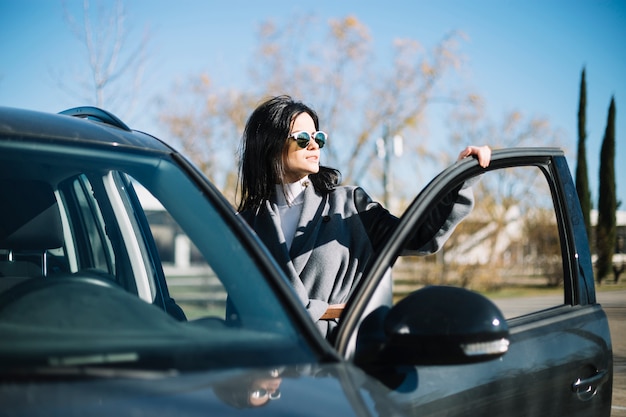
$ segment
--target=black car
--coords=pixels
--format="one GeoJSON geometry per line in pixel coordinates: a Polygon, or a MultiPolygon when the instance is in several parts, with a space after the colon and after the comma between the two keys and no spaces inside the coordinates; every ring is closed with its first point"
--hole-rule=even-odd
{"type": "Polygon", "coordinates": [[[271,256],[220,193],[185,157],[155,137],[129,129],[118,117],[97,108],[82,107],[55,114],[0,107],[0,415],[119,415],[320,415],[405,415],[610,416],[612,384],[612,351],[607,317],[596,300],[592,264],[583,219],[565,156],[560,149],[537,148],[494,150],[490,167],[484,170],[472,159],[459,162],[437,175],[408,207],[387,246],[369,264],[368,275],[356,286],[341,318],[333,345],[320,335],[271,256]],[[473,181],[477,205],[440,252],[430,257],[402,256],[404,242],[439,200],[464,182],[473,181]],[[381,302],[377,291],[393,284],[394,303],[381,302]]]}

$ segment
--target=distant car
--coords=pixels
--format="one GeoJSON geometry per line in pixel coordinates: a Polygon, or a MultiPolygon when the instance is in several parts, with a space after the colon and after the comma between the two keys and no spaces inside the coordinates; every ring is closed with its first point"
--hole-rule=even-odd
{"type": "Polygon", "coordinates": [[[184,156],[154,137],[129,129],[119,118],[98,108],[82,107],[55,114],[0,107],[0,415],[152,416],[248,415],[370,416],[429,415],[610,416],[612,383],[612,352],[607,317],[596,301],[590,253],[577,197],[563,152],[555,148],[494,150],[491,166],[485,171],[471,158],[455,164],[436,177],[410,205],[389,242],[369,264],[368,275],[355,287],[331,344],[320,335],[274,260],[221,194],[184,156]],[[435,258],[399,257],[405,240],[438,200],[463,183],[481,177],[475,187],[477,206],[435,258]],[[377,290],[388,284],[390,267],[395,297],[393,305],[378,302],[377,290]],[[524,297],[502,297],[505,288],[548,288],[524,297]]]}

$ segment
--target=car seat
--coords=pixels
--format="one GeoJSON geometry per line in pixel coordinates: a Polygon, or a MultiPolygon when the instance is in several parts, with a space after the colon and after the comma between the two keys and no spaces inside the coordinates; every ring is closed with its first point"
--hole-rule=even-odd
{"type": "Polygon", "coordinates": [[[49,274],[48,259],[48,250],[62,247],[64,240],[60,213],[54,192],[50,184],[43,181],[1,178],[0,183],[0,242],[0,292],[27,278],[45,277],[49,274]]]}

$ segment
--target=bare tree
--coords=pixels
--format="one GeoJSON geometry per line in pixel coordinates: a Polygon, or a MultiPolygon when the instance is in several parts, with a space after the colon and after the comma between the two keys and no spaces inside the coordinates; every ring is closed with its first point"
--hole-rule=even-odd
{"type": "Polygon", "coordinates": [[[227,87],[213,81],[210,74],[193,75],[188,84],[176,86],[161,114],[161,119],[179,144],[228,197],[234,201],[238,145],[246,118],[258,103],[269,96],[288,94],[313,106],[320,115],[323,126],[331,135],[323,154],[323,163],[340,169],[346,182],[365,186],[375,199],[382,197],[388,171],[395,170],[395,181],[402,185],[394,195],[396,200],[390,209],[399,212],[427,181],[430,175],[453,162],[457,155],[449,149],[462,149],[467,143],[488,144],[495,147],[558,143],[560,138],[546,120],[525,118],[520,112],[513,112],[499,124],[488,121],[483,113],[482,101],[479,95],[459,89],[458,74],[466,61],[460,50],[466,35],[460,32],[450,32],[429,50],[414,39],[396,39],[384,58],[375,56],[368,28],[354,16],[322,22],[315,16],[289,18],[287,22],[264,21],[259,27],[257,49],[250,59],[250,81],[246,89],[227,87]],[[377,157],[377,144],[383,137],[390,138],[402,136],[404,155],[389,164],[377,157]],[[428,123],[432,121],[431,109],[445,106],[445,122],[451,133],[449,137],[433,140],[428,133],[428,123]]]}
{"type": "Polygon", "coordinates": [[[329,147],[325,152],[326,163],[340,168],[346,182],[372,181],[379,184],[383,168],[376,159],[376,141],[386,132],[391,136],[403,134],[408,151],[424,156],[429,148],[424,138],[413,134],[426,123],[425,112],[431,104],[438,101],[459,102],[445,87],[446,76],[461,66],[463,60],[458,50],[464,35],[458,31],[448,34],[429,52],[417,40],[403,39],[395,41],[389,59],[378,59],[374,56],[368,29],[354,15],[341,19],[329,20],[327,35],[320,40],[311,37],[311,31],[301,31],[301,27],[323,27],[314,17],[293,19],[294,25],[282,25],[267,23],[262,26],[259,51],[255,59],[253,75],[256,83],[266,83],[267,94],[286,93],[313,104],[320,114],[325,126],[332,134],[331,140],[342,145],[329,147]]]}
{"type": "MultiPolygon", "coordinates": [[[[323,163],[341,169],[345,182],[364,185],[375,198],[380,198],[384,191],[382,180],[389,169],[377,155],[377,143],[383,137],[403,136],[404,155],[392,164],[407,193],[394,193],[399,199],[390,209],[399,213],[427,181],[423,174],[443,167],[453,162],[457,154],[450,149],[460,150],[467,144],[488,144],[495,148],[515,146],[551,145],[558,146],[562,140],[560,132],[552,128],[547,120],[527,117],[517,111],[511,112],[499,122],[490,121],[485,115],[482,99],[478,94],[454,88],[457,84],[456,72],[463,67],[464,61],[459,44],[466,38],[460,31],[447,34],[432,49],[426,49],[416,39],[395,40],[386,60],[374,56],[368,29],[354,16],[322,22],[313,16],[289,19],[287,24],[267,21],[260,26],[256,53],[251,58],[249,88],[245,90],[221,86],[207,74],[192,76],[188,84],[176,86],[162,112],[161,119],[182,148],[221,189],[231,201],[235,202],[236,158],[240,137],[247,117],[259,102],[272,95],[288,94],[313,106],[319,114],[325,130],[331,133],[329,144],[324,150],[323,163]],[[435,140],[429,138],[428,129],[433,107],[442,107],[449,136],[435,140]],[[304,27],[317,30],[300,30],[304,27]]],[[[488,233],[481,233],[481,246],[493,248],[489,257],[495,261],[502,258],[502,236],[514,213],[521,226],[536,230],[536,225],[545,223],[545,219],[538,215],[544,206],[535,200],[530,207],[526,197],[536,184],[533,172],[528,179],[514,176],[504,177],[494,175],[475,186],[481,197],[481,208],[475,211],[479,220],[460,225],[457,241],[451,241],[459,256],[463,257],[461,240],[485,231],[484,225],[489,225],[488,233]]],[[[445,257],[441,255],[434,264],[445,280],[446,270],[445,257]]],[[[551,240],[545,242],[544,254],[553,249],[551,240]]],[[[468,269],[467,280],[470,285],[471,275],[468,269]]]]}
{"type": "Polygon", "coordinates": [[[236,157],[240,136],[250,109],[256,104],[259,98],[236,90],[224,90],[217,88],[207,73],[197,77],[193,77],[187,83],[175,86],[161,112],[160,119],[170,133],[169,140],[180,146],[189,157],[222,191],[231,202],[235,202],[237,172],[236,165],[236,157]]]}
{"type": "MultiPolygon", "coordinates": [[[[268,21],[260,25],[257,52],[251,59],[250,88],[244,92],[236,89],[218,88],[210,81],[210,75],[195,76],[188,85],[176,87],[174,96],[187,98],[187,105],[168,103],[162,118],[174,137],[205,171],[208,176],[223,186],[231,183],[215,175],[236,169],[234,158],[245,119],[259,101],[271,95],[288,94],[313,106],[319,113],[325,129],[331,132],[330,145],[324,151],[324,163],[341,169],[345,181],[369,185],[375,195],[379,193],[384,166],[376,158],[376,143],[386,129],[391,135],[402,134],[406,137],[407,160],[412,161],[429,153],[429,148],[424,139],[413,134],[426,123],[426,110],[435,101],[460,102],[445,87],[445,78],[463,63],[457,48],[464,35],[455,32],[447,35],[429,52],[415,40],[397,40],[388,59],[378,59],[374,56],[368,29],[354,16],[321,22],[314,16],[291,18],[286,25],[268,21]],[[227,169],[224,156],[232,159],[227,169]],[[302,26],[319,30],[301,30],[302,26]]],[[[227,194],[232,195],[232,191],[223,189],[227,194]]]]}
{"type": "Polygon", "coordinates": [[[78,19],[68,11],[67,3],[63,3],[65,19],[71,31],[80,44],[85,54],[86,70],[84,67],[72,69],[73,75],[67,76],[64,70],[55,75],[59,87],[67,93],[86,103],[107,109],[130,118],[137,104],[144,77],[149,39],[149,31],[145,30],[142,36],[136,40],[130,37],[130,31],[127,25],[127,16],[122,0],[116,0],[113,4],[98,0],[94,9],[88,0],[82,0],[82,15],[78,19]]]}
{"type": "MultiPolygon", "coordinates": [[[[516,256],[515,264],[528,264],[519,260],[531,258],[536,271],[520,271],[520,274],[537,274],[548,278],[548,285],[558,285],[562,279],[562,272],[558,267],[559,240],[556,231],[551,195],[544,177],[538,168],[500,170],[487,174],[473,187],[476,198],[476,205],[469,219],[460,224],[456,233],[446,244],[446,255],[436,257],[438,275],[443,282],[452,278],[447,276],[448,262],[462,262],[463,268],[454,267],[455,272],[465,271],[460,279],[465,286],[482,285],[489,288],[498,287],[501,278],[496,272],[499,265],[511,263],[516,256]],[[488,277],[472,276],[472,252],[480,248],[483,261],[493,266],[493,274],[488,277]],[[511,224],[522,234],[515,236],[510,234],[511,224]]],[[[460,150],[467,143],[484,143],[496,148],[528,146],[559,146],[563,143],[562,132],[552,128],[547,120],[538,118],[528,118],[518,111],[511,112],[499,123],[490,122],[484,115],[482,104],[478,98],[473,98],[474,106],[456,107],[447,123],[452,132],[448,144],[460,150]]],[[[439,158],[443,159],[447,156],[442,154],[439,158]]],[[[415,263],[424,262],[418,258],[415,263]]]]}

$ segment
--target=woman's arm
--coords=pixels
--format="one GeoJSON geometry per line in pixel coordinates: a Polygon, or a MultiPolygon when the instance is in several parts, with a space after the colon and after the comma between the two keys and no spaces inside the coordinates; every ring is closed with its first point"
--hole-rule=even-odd
{"type": "MultiPolygon", "coordinates": [[[[430,212],[428,217],[425,221],[416,231],[405,247],[406,250],[420,254],[434,253],[440,249],[452,233],[454,229],[472,210],[474,203],[474,198],[470,183],[465,183],[451,192],[430,212]]],[[[378,203],[374,202],[361,188],[356,188],[354,195],[355,204],[375,251],[386,241],[392,231],[398,223],[398,219],[378,203]]],[[[491,157],[491,149],[487,146],[468,146],[458,155],[458,160],[470,157],[475,157],[483,168],[489,165],[491,157]]]]}
{"type": "MultiPolygon", "coordinates": [[[[405,249],[420,254],[436,253],[447,240],[458,223],[470,213],[474,203],[473,194],[470,186],[465,184],[449,194],[430,212],[428,217],[420,227],[416,230],[411,238],[406,244],[405,249]]],[[[354,194],[355,203],[361,219],[375,251],[378,251],[387,240],[400,220],[379,204],[371,199],[363,189],[357,188],[354,194]]]]}

